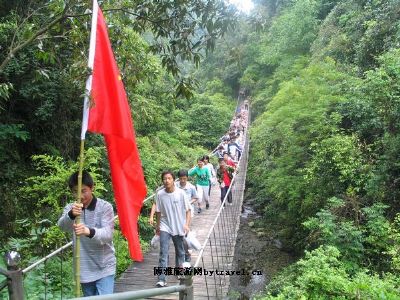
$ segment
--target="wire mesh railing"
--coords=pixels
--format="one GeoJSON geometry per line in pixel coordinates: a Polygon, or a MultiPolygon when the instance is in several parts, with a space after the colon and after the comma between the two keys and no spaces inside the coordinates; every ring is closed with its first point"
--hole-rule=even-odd
{"type": "Polygon", "coordinates": [[[237,234],[240,223],[240,217],[242,209],[247,169],[249,141],[246,128],[244,136],[244,149],[238,165],[237,172],[233,178],[230,186],[224,198],[220,208],[208,233],[193,267],[193,283],[197,285],[204,286],[204,289],[195,291],[195,295],[200,298],[217,299],[223,299],[227,294],[229,286],[229,280],[230,276],[238,276],[242,275],[243,270],[232,270],[234,252],[237,234]],[[231,200],[229,194],[229,193],[231,193],[231,200]]]}

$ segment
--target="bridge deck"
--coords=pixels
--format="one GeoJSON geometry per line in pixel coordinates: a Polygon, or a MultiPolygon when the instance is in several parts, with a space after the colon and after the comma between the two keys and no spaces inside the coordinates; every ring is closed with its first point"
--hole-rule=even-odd
{"type": "MultiPolygon", "coordinates": [[[[122,276],[115,282],[115,293],[122,292],[140,290],[154,288],[158,278],[154,274],[154,268],[158,267],[159,249],[152,249],[144,255],[144,261],[140,263],[136,262],[132,264],[122,276]]],[[[207,211],[204,207],[199,215],[196,211],[190,228],[195,231],[197,238],[201,244],[203,244],[220,207],[220,190],[217,185],[211,188],[210,207],[207,211]]],[[[203,276],[194,276],[193,280],[194,292],[194,299],[211,299],[207,296],[207,292],[203,276]]],[[[217,287],[220,292],[215,293],[215,283],[210,279],[207,285],[209,295],[221,295],[221,287],[217,287]]],[[[166,295],[147,298],[148,299],[178,299],[178,293],[166,295]]],[[[179,285],[179,280],[174,276],[167,276],[168,286],[179,285]]],[[[169,255],[171,263],[175,263],[175,249],[171,240],[169,255]]],[[[191,263],[193,265],[197,258],[198,252],[193,250],[192,254],[191,263]]],[[[210,260],[213,258],[207,253],[203,253],[204,260],[210,260]]],[[[221,241],[216,244],[224,246],[225,241],[221,241]]],[[[224,294],[229,284],[225,284],[224,294]]],[[[214,299],[220,299],[220,297],[214,296],[214,299]]],[[[227,206],[226,210],[232,207],[227,206]]]]}

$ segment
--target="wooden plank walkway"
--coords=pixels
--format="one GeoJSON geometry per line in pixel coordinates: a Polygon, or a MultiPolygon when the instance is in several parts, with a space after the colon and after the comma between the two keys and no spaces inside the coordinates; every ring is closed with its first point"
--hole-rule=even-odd
{"type": "MultiPolygon", "coordinates": [[[[134,262],[121,276],[115,283],[115,293],[122,292],[155,288],[155,284],[157,281],[157,276],[154,275],[154,268],[158,267],[159,249],[151,249],[148,253],[144,254],[144,258],[143,262],[134,262]]],[[[211,190],[210,204],[210,208],[207,210],[203,208],[200,214],[196,213],[192,219],[191,230],[195,230],[197,239],[203,244],[220,207],[220,190],[218,186],[213,186],[211,190]]],[[[202,276],[194,276],[194,280],[193,284],[195,293],[195,299],[209,299],[207,296],[202,276]]],[[[178,299],[178,293],[166,295],[148,298],[146,299],[178,299]]],[[[171,240],[169,251],[170,262],[175,263],[175,249],[171,240]]],[[[174,276],[168,276],[167,278],[168,286],[179,285],[179,280],[174,276]]],[[[194,251],[192,253],[191,264],[194,264],[197,258],[198,252],[194,251]]],[[[210,279],[209,286],[209,292],[213,293],[214,289],[210,279]]],[[[210,260],[211,258],[206,256],[205,259],[210,260]]]]}

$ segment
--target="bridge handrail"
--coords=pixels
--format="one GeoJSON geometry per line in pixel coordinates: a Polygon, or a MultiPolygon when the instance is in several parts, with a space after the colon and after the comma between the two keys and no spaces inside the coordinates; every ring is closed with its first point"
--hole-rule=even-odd
{"type": "MultiPolygon", "coordinates": [[[[237,174],[238,174],[240,163],[242,161],[243,155],[242,155],[239,160],[237,166],[236,172],[235,172],[228,190],[215,218],[209,230],[205,240],[201,248],[198,256],[194,265],[194,268],[198,267],[200,263],[203,253],[214,229],[220,216],[222,212],[225,207],[224,205],[227,198],[229,194],[230,193],[236,179],[237,174]]],[[[246,126],[244,137],[244,141],[243,148],[244,150],[247,145],[247,130],[248,128],[246,126]]]]}
{"type": "Polygon", "coordinates": [[[137,291],[132,291],[117,293],[110,295],[93,296],[89,297],[74,298],[74,300],[111,300],[109,299],[118,300],[125,300],[142,299],[146,297],[149,297],[174,293],[177,292],[182,292],[187,290],[191,286],[181,285],[174,285],[174,286],[159,288],[154,288],[137,291]]]}
{"type": "MultiPolygon", "coordinates": [[[[224,209],[224,205],[221,205],[215,218],[210,228],[202,246],[201,247],[199,254],[194,265],[194,269],[198,267],[204,251],[213,231],[223,209],[224,209]]],[[[224,199],[228,196],[231,191],[236,175],[236,173],[232,179],[231,184],[228,190],[224,199]]]]}

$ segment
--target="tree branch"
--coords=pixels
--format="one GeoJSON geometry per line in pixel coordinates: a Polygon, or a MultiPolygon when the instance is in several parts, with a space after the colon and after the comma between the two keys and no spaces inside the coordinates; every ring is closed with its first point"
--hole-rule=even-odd
{"type": "MultiPolygon", "coordinates": [[[[4,70],[13,57],[22,49],[34,42],[38,37],[46,32],[54,26],[63,20],[67,18],[75,18],[92,15],[90,13],[76,14],[77,15],[69,14],[68,16],[67,12],[70,6],[67,4],[64,9],[62,13],[52,21],[37,31],[29,38],[23,42],[19,44],[14,47],[14,40],[16,33],[13,38],[12,44],[10,45],[9,52],[0,65],[0,74],[4,72],[4,70]]],[[[164,28],[161,24],[169,21],[176,17],[172,16],[169,18],[156,20],[143,16],[132,11],[127,8],[110,8],[108,9],[104,9],[103,12],[120,11],[130,15],[134,16],[139,19],[146,21],[152,24],[160,30],[163,30],[164,28]]],[[[169,37],[171,37],[171,33],[167,33],[169,37]]],[[[26,18],[24,22],[28,19],[26,18]]]]}
{"type": "Polygon", "coordinates": [[[33,42],[41,35],[47,31],[65,18],[66,11],[67,11],[69,6],[67,5],[66,5],[62,13],[52,21],[37,31],[28,39],[22,43],[13,48],[11,46],[8,54],[5,58],[0,65],[0,75],[4,70],[7,65],[17,52],[29,45],[33,42]]]}
{"type": "MultiPolygon", "coordinates": [[[[107,12],[118,11],[119,11],[123,12],[127,14],[132,15],[140,19],[142,19],[158,26],[160,27],[162,26],[158,24],[160,23],[167,22],[175,18],[176,17],[165,18],[167,19],[155,20],[151,19],[143,16],[139,14],[135,13],[130,10],[126,8],[108,8],[110,9],[105,9],[101,11],[105,13],[107,12]]],[[[89,16],[93,13],[82,13],[84,14],[66,15],[64,16],[67,18],[73,18],[87,16],[89,16]]]]}

